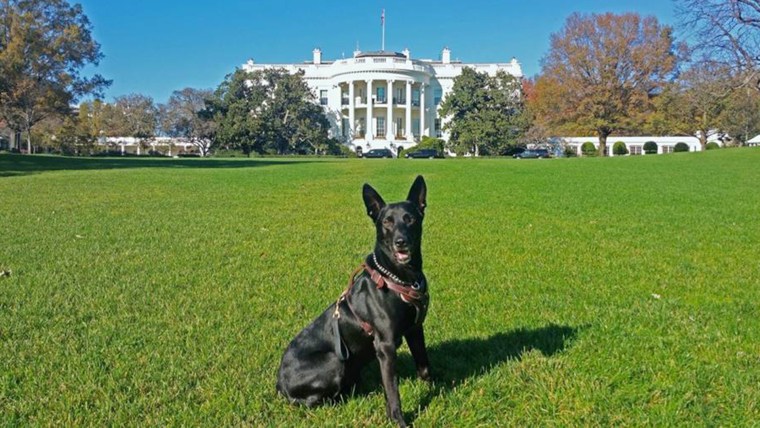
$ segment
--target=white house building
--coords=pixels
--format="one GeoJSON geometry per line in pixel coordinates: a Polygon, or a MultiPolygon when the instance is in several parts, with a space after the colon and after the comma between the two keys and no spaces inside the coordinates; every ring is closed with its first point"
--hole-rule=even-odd
{"type": "Polygon", "coordinates": [[[443,132],[441,118],[438,113],[439,104],[453,88],[453,80],[462,73],[464,66],[493,75],[500,69],[518,78],[523,77],[521,66],[516,59],[503,63],[466,63],[452,59],[450,49],[443,48],[440,60],[414,59],[407,48],[402,52],[382,51],[364,52],[356,50],[351,58],[334,60],[323,60],[321,49],[314,49],[311,61],[291,64],[257,64],[251,59],[241,67],[248,72],[270,68],[283,68],[291,72],[303,71],[305,80],[325,110],[332,126],[331,136],[339,139],[358,152],[376,148],[388,148],[395,152],[416,144],[423,135],[448,139],[447,133],[443,132]]]}

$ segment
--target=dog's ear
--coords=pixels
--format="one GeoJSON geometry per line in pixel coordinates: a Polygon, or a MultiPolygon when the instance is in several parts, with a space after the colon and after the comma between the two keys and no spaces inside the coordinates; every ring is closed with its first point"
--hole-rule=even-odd
{"type": "Polygon", "coordinates": [[[418,175],[415,180],[410,189],[407,199],[410,202],[416,204],[420,212],[420,213],[424,215],[424,211],[426,207],[426,184],[423,177],[420,175],[418,175]]]}
{"type": "Polygon", "coordinates": [[[371,219],[375,222],[377,221],[379,213],[386,204],[380,195],[370,185],[365,183],[363,187],[363,198],[365,205],[367,209],[367,213],[371,219]]]}

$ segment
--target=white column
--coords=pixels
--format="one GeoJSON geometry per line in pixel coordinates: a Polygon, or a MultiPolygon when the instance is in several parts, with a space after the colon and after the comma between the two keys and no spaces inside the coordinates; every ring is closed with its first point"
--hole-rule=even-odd
{"type": "Polygon", "coordinates": [[[394,137],[393,128],[393,80],[388,80],[386,90],[387,105],[386,124],[386,140],[392,141],[394,137]]]}
{"type": "Polygon", "coordinates": [[[349,82],[349,135],[352,141],[354,139],[355,131],[355,111],[354,84],[353,80],[349,82]]]}
{"type": "Polygon", "coordinates": [[[367,80],[367,106],[366,129],[366,134],[365,139],[369,141],[374,139],[373,120],[372,86],[372,80],[367,80]]]}
{"type": "Polygon", "coordinates": [[[413,141],[412,132],[412,106],[411,102],[412,94],[412,84],[411,80],[406,82],[406,90],[405,97],[406,105],[405,132],[405,139],[408,141],[413,141]]]}
{"type": "Polygon", "coordinates": [[[420,141],[422,136],[427,135],[426,128],[425,123],[426,125],[425,110],[426,106],[425,95],[425,86],[424,82],[420,84],[420,141]]]}

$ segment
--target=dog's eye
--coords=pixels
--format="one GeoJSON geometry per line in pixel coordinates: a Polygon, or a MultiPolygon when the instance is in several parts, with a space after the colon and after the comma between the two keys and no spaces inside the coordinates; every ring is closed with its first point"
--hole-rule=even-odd
{"type": "Polygon", "coordinates": [[[387,217],[383,220],[383,224],[384,226],[389,228],[393,226],[394,222],[394,221],[392,217],[387,217]]]}
{"type": "Polygon", "coordinates": [[[403,217],[403,221],[408,225],[410,225],[414,223],[415,221],[414,217],[408,214],[405,214],[403,217]]]}

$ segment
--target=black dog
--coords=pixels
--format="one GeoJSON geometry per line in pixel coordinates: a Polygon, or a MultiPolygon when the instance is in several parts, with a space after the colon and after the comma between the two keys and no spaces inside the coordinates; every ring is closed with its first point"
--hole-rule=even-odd
{"type": "Polygon", "coordinates": [[[401,409],[396,370],[397,349],[405,337],[412,354],[420,379],[431,380],[422,324],[428,308],[427,282],[422,271],[421,243],[423,218],[426,205],[426,185],[422,176],[418,176],[411,187],[406,201],[387,205],[376,191],[366,183],[363,188],[363,198],[369,215],[375,224],[377,237],[374,250],[351,277],[348,286],[339,299],[294,338],[284,353],[278,373],[277,390],[291,401],[311,406],[350,392],[357,382],[361,368],[375,357],[379,361],[388,417],[405,427],[401,409]]]}

